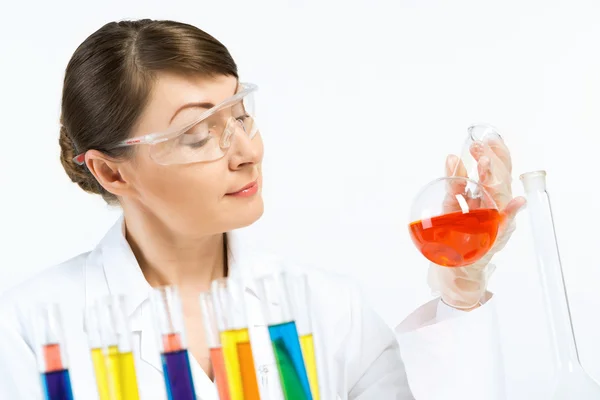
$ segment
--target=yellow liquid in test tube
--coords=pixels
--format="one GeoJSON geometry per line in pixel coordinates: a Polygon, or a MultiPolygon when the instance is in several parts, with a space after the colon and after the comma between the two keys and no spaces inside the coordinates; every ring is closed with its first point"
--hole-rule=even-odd
{"type": "Polygon", "coordinates": [[[108,349],[108,353],[106,363],[107,361],[109,382],[111,395],[113,400],[123,400],[121,394],[120,374],[119,359],[119,354],[117,346],[110,346],[108,349]]]}
{"type": "Polygon", "coordinates": [[[133,354],[132,352],[122,353],[119,352],[117,346],[112,346],[108,348],[108,360],[109,382],[114,400],[139,400],[139,394],[136,374],[133,354]]]}
{"type": "Polygon", "coordinates": [[[95,348],[91,350],[91,355],[95,374],[98,392],[99,396],[99,400],[111,400],[108,377],[107,372],[107,367],[106,362],[102,348],[95,348]]]}
{"type": "Polygon", "coordinates": [[[248,329],[243,329],[221,332],[221,342],[227,378],[229,385],[231,400],[259,400],[259,396],[256,377],[256,373],[253,360],[248,329]]]}
{"type": "Polygon", "coordinates": [[[122,399],[125,400],[139,400],[139,393],[136,373],[133,352],[128,352],[126,353],[119,353],[120,382],[122,399]]]}
{"type": "Polygon", "coordinates": [[[306,369],[308,376],[312,394],[313,400],[319,400],[320,398],[317,369],[314,345],[313,335],[310,334],[300,336],[300,342],[306,369]]]}

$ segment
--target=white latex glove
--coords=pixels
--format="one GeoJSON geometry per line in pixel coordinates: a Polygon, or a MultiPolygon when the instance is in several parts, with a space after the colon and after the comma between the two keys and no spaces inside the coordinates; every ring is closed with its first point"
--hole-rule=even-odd
{"type": "MultiPolygon", "coordinates": [[[[525,198],[521,197],[513,198],[511,185],[512,181],[512,165],[510,152],[502,139],[494,139],[485,143],[475,142],[471,147],[471,154],[478,163],[479,180],[493,199],[504,217],[501,223],[495,243],[487,254],[474,264],[463,267],[444,267],[431,263],[428,272],[428,283],[434,294],[440,296],[445,303],[455,308],[462,309],[469,309],[478,305],[486,292],[489,279],[496,267],[490,262],[494,254],[503,249],[516,228],[515,217],[518,212],[525,204],[525,198]]],[[[460,162],[457,175],[468,176],[458,156],[450,155],[446,161],[446,175],[450,176],[455,172],[457,162],[460,162]]],[[[445,212],[460,210],[454,196],[448,196],[444,204],[445,212]]]]}

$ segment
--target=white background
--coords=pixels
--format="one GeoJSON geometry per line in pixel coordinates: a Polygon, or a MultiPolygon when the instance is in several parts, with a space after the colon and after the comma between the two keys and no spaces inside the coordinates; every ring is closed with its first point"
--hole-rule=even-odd
{"type": "MultiPolygon", "coordinates": [[[[514,193],[523,193],[517,175],[534,169],[547,169],[575,325],[585,368],[600,380],[600,352],[598,243],[595,226],[598,222],[596,177],[600,105],[600,8],[595,1],[420,1],[318,2],[288,1],[256,2],[190,1],[98,2],[60,1],[17,2],[2,0],[0,34],[0,183],[1,192],[0,291],[47,267],[92,248],[118,214],[70,182],[59,163],[58,122],[63,71],[74,49],[91,33],[109,20],[144,17],[174,19],[192,23],[214,35],[230,49],[239,66],[242,78],[259,84],[260,126],[266,141],[265,188],[266,214],[252,230],[279,253],[349,275],[362,283],[368,299],[392,327],[431,296],[426,285],[426,262],[413,246],[407,233],[408,211],[414,194],[426,183],[442,174],[446,153],[459,151],[469,123],[484,121],[498,126],[514,154],[514,193]]],[[[512,399],[535,398],[548,376],[548,352],[543,313],[526,213],[521,213],[514,238],[496,261],[499,266],[491,285],[501,301],[500,312],[512,399]]]]}

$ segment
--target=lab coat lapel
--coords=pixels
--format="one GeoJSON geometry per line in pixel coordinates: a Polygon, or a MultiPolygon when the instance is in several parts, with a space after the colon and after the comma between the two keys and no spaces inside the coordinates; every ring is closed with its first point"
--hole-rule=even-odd
{"type": "Polygon", "coordinates": [[[132,335],[132,339],[139,346],[141,359],[159,371],[162,371],[160,355],[154,336],[153,320],[148,299],[151,288],[145,279],[134,255],[124,235],[124,228],[123,217],[120,217],[93,251],[88,258],[85,271],[86,289],[86,311],[90,308],[96,299],[111,294],[123,294],[127,296],[126,312],[132,335]]]}
{"type": "Polygon", "coordinates": [[[124,219],[120,217],[93,251],[88,258],[86,264],[86,310],[90,307],[97,298],[110,294],[121,294],[127,296],[126,312],[129,317],[133,315],[135,310],[147,299],[151,288],[147,282],[127,241],[124,234],[124,219]]]}
{"type": "Polygon", "coordinates": [[[104,271],[111,294],[122,294],[127,296],[126,312],[128,316],[132,316],[136,310],[149,296],[151,289],[143,274],[135,256],[128,243],[125,237],[123,218],[120,218],[108,235],[107,239],[102,246],[102,256],[104,263],[104,271]]]}
{"type": "Polygon", "coordinates": [[[160,355],[160,349],[158,345],[157,336],[149,301],[146,301],[139,310],[139,331],[136,333],[139,335],[140,345],[140,359],[148,364],[162,374],[162,361],[160,355]]]}

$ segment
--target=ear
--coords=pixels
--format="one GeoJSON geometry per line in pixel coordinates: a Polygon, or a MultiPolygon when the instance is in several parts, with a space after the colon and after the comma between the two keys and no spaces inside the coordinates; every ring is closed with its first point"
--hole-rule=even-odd
{"type": "Polygon", "coordinates": [[[104,189],[118,197],[128,196],[133,189],[132,187],[123,177],[120,170],[123,162],[119,160],[112,158],[97,150],[90,150],[86,152],[85,159],[86,166],[100,184],[104,189]]]}

